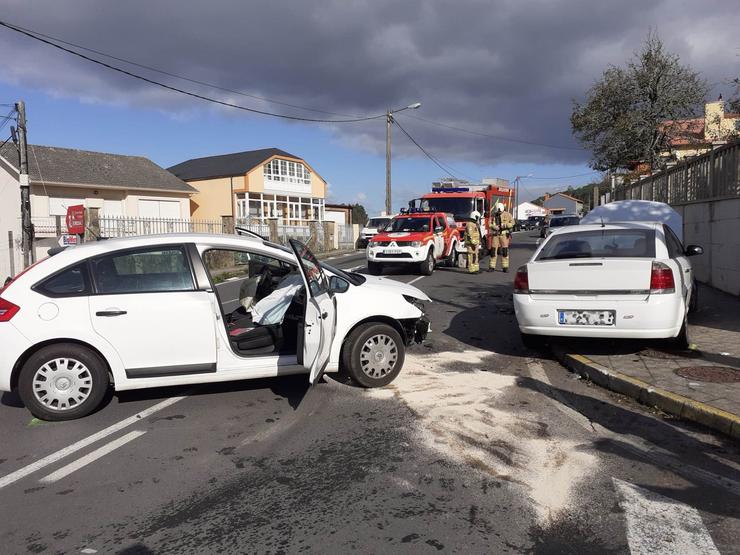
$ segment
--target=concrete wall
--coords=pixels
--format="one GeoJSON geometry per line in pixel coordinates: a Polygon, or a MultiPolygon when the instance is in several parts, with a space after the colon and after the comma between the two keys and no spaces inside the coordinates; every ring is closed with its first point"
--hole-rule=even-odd
{"type": "MultiPolygon", "coordinates": [[[[232,177],[192,181],[187,183],[199,191],[192,195],[190,201],[190,215],[196,219],[215,219],[225,216],[233,216],[232,203],[232,177]]],[[[241,184],[243,189],[243,176],[241,184]]]]}
{"type": "Polygon", "coordinates": [[[20,249],[21,231],[20,188],[16,179],[0,168],[0,289],[6,277],[19,273],[22,269],[22,254],[20,249]],[[13,232],[13,242],[9,245],[8,232],[13,232]]]}
{"type": "Polygon", "coordinates": [[[685,245],[694,244],[703,246],[706,253],[691,259],[697,280],[734,295],[740,296],[740,198],[673,206],[683,216],[684,240],[685,245]]]}

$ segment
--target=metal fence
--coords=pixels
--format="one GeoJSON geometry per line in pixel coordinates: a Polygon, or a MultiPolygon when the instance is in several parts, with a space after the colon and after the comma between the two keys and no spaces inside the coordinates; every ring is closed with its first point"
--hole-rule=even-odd
{"type": "Polygon", "coordinates": [[[222,220],[204,220],[161,218],[147,218],[120,216],[100,216],[99,221],[100,235],[108,238],[158,234],[181,233],[226,233],[225,225],[222,220]]]}
{"type": "Polygon", "coordinates": [[[354,248],[355,244],[354,232],[352,224],[337,224],[336,229],[337,229],[338,243],[338,247],[341,249],[349,249],[354,248]]]}
{"type": "Polygon", "coordinates": [[[702,201],[740,197],[740,140],[736,142],[722,146],[702,155],[687,160],[667,169],[633,183],[617,187],[614,192],[614,200],[634,199],[659,201],[674,205],[702,201]]]}

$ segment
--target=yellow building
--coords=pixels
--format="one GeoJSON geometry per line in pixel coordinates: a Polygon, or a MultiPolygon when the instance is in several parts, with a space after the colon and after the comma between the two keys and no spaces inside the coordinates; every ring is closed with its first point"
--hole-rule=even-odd
{"type": "Polygon", "coordinates": [[[311,220],[324,221],[324,204],[326,193],[326,182],[305,160],[276,148],[265,149],[192,159],[170,167],[169,171],[198,190],[191,198],[191,217],[199,219],[214,219],[226,216],[234,217],[237,223],[263,223],[269,218],[277,218],[280,223],[288,225],[304,225],[311,220]]]}
{"type": "Polygon", "coordinates": [[[674,160],[679,161],[705,153],[715,147],[740,136],[740,114],[727,112],[722,97],[716,101],[706,103],[704,117],[664,121],[663,128],[668,136],[668,144],[671,149],[661,153],[661,158],[669,161],[674,160]]]}

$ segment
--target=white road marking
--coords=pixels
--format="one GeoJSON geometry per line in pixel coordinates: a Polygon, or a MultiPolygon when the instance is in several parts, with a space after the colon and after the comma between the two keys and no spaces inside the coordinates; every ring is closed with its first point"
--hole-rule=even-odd
{"type": "Polygon", "coordinates": [[[41,469],[60,460],[65,457],[123,429],[151,415],[168,407],[181,400],[186,398],[186,396],[180,396],[167,399],[132,416],[125,419],[60,450],[28,465],[5,476],[0,479],[0,489],[9,485],[41,469]]]}
{"type": "Polygon", "coordinates": [[[419,276],[408,282],[406,283],[410,285],[422,279],[427,276],[419,276]]]}
{"type": "Polygon", "coordinates": [[[532,377],[539,383],[535,384],[541,392],[553,399],[555,408],[586,430],[615,442],[639,457],[647,459],[661,468],[672,471],[680,475],[704,482],[740,497],[740,482],[731,479],[690,464],[678,458],[668,451],[659,447],[640,437],[614,433],[601,425],[590,420],[585,416],[569,406],[566,399],[555,389],[544,370],[540,362],[535,359],[527,358],[528,369],[532,377]]]}
{"type": "Polygon", "coordinates": [[[612,478],[620,499],[620,505],[626,516],[627,524],[627,538],[631,555],[660,555],[687,554],[720,555],[697,510],[692,507],[624,481],[612,478]]]}
{"type": "Polygon", "coordinates": [[[146,431],[136,430],[106,444],[86,455],[50,474],[40,480],[41,483],[53,483],[63,478],[109,453],[146,433],[146,431]]]}

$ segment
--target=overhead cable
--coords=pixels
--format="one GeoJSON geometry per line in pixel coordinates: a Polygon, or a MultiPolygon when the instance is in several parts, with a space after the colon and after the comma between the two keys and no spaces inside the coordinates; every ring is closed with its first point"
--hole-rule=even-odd
{"type": "Polygon", "coordinates": [[[264,97],[225,87],[177,74],[148,65],[117,56],[95,49],[61,39],[50,35],[35,31],[13,24],[14,30],[18,30],[62,44],[134,66],[191,83],[200,85],[222,91],[266,102],[302,110],[352,118],[357,118],[359,116],[334,112],[293,104],[264,97]]]}
{"type": "Polygon", "coordinates": [[[436,165],[450,177],[455,179],[459,179],[453,174],[455,173],[452,168],[448,167],[431,154],[409,134],[399,122],[398,122],[394,116],[393,121],[409,140],[420,149],[422,153],[426,156],[436,165]]]}
{"type": "Polygon", "coordinates": [[[308,118],[274,113],[256,109],[213,98],[163,83],[96,59],[51,41],[36,34],[32,31],[25,30],[0,20],[0,25],[23,35],[83,59],[117,72],[162,88],[212,103],[253,113],[282,119],[307,122],[322,123],[350,123],[374,120],[387,117],[385,113],[377,115],[364,117],[345,119],[330,119],[308,118]]]}

